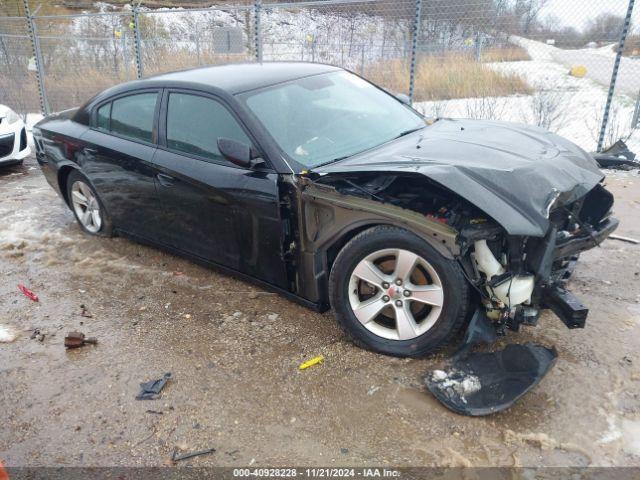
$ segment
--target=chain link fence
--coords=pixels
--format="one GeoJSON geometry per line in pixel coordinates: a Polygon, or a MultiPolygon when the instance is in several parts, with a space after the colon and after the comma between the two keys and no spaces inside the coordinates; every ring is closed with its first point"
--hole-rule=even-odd
{"type": "Polygon", "coordinates": [[[228,6],[225,5],[214,9],[176,10],[162,10],[144,11],[139,14],[139,25],[141,49],[141,62],[145,76],[192,67],[255,60],[254,43],[254,13],[251,4],[236,4],[228,6]]]}
{"type": "Polygon", "coordinates": [[[585,0],[578,8],[553,0],[319,0],[288,2],[269,0],[238,0],[211,7],[190,9],[101,6],[98,13],[31,16],[25,1],[24,16],[0,17],[0,101],[23,113],[38,111],[49,113],[77,106],[104,88],[132,79],[190,67],[245,61],[305,61],[329,63],[347,68],[396,93],[409,94],[415,107],[427,115],[507,120],[538,125],[563,135],[587,149],[603,148],[619,139],[634,141],[632,135],[639,115],[640,75],[640,13],[633,0],[604,2],[585,0]],[[623,37],[626,43],[617,62],[616,53],[623,37]],[[616,64],[615,89],[611,89],[616,64]]]}
{"type": "Polygon", "coordinates": [[[40,111],[35,61],[32,60],[33,50],[31,45],[27,18],[21,17],[0,17],[0,104],[8,104],[17,111],[23,113],[40,111]]]}

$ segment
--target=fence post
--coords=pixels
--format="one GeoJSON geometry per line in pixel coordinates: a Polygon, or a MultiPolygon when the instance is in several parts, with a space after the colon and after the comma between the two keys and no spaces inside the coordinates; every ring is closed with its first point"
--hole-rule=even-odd
{"type": "Polygon", "coordinates": [[[254,47],[256,59],[257,62],[262,62],[262,38],[260,25],[260,21],[262,4],[262,0],[254,0],[254,47]]]}
{"type": "Polygon", "coordinates": [[[635,0],[629,0],[628,7],[620,39],[618,45],[615,59],[604,112],[599,136],[598,140],[597,151],[601,152],[603,148],[609,114],[613,97],[620,63],[623,51],[631,20],[635,0]]]}
{"type": "Polygon", "coordinates": [[[415,0],[415,15],[413,23],[412,34],[411,56],[410,67],[410,73],[409,96],[411,103],[413,102],[414,91],[415,87],[415,75],[417,51],[418,36],[421,24],[421,18],[422,0],[415,0]]]}
{"type": "Polygon", "coordinates": [[[136,75],[139,80],[143,77],[143,66],[141,52],[140,27],[139,29],[139,16],[138,5],[133,6],[133,24],[135,53],[136,69],[136,75]]]}
{"type": "Polygon", "coordinates": [[[50,115],[50,110],[46,94],[44,82],[44,66],[36,25],[28,4],[28,0],[23,0],[24,7],[27,20],[30,39],[36,67],[36,78],[39,91],[40,109],[42,114],[46,116],[50,115]]]}
{"type": "Polygon", "coordinates": [[[483,37],[480,32],[476,32],[476,36],[474,48],[474,55],[476,62],[480,62],[481,60],[482,51],[483,37]]]}
{"type": "Polygon", "coordinates": [[[632,128],[636,128],[640,129],[640,91],[637,98],[632,121],[632,128]]]}

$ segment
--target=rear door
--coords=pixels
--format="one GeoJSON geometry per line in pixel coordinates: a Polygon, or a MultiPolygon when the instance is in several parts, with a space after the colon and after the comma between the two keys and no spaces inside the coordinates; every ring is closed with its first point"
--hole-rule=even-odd
{"type": "Polygon", "coordinates": [[[159,148],[154,158],[154,164],[158,170],[157,179],[158,192],[165,208],[167,221],[165,233],[173,246],[179,249],[280,286],[286,287],[285,267],[281,255],[281,226],[278,201],[277,174],[269,168],[253,169],[240,168],[224,159],[217,148],[217,139],[223,137],[256,146],[250,135],[238,119],[221,99],[204,93],[186,90],[168,89],[163,96],[161,112],[159,148]]]}
{"type": "Polygon", "coordinates": [[[156,172],[152,162],[156,149],[157,129],[157,117],[160,105],[160,91],[156,89],[131,92],[111,99],[98,105],[93,113],[92,126],[81,138],[84,144],[81,167],[96,189],[116,227],[127,232],[144,238],[157,239],[158,232],[162,231],[162,207],[158,199],[154,180],[156,172]]]}

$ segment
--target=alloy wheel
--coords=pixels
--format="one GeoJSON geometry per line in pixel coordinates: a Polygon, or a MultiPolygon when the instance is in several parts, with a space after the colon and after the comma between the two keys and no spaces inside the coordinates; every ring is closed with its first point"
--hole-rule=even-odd
{"type": "Polygon", "coordinates": [[[71,199],[74,210],[80,222],[86,230],[92,233],[97,233],[100,229],[102,225],[102,221],[100,213],[100,205],[95,195],[90,187],[85,183],[78,180],[72,185],[71,194],[71,199]]]}
{"type": "Polygon", "coordinates": [[[349,283],[349,302],[355,316],[365,328],[376,335],[390,340],[411,340],[427,332],[437,321],[442,311],[444,300],[444,294],[441,280],[432,265],[424,258],[408,250],[400,249],[383,249],[370,254],[361,260],[352,271],[349,283]]]}

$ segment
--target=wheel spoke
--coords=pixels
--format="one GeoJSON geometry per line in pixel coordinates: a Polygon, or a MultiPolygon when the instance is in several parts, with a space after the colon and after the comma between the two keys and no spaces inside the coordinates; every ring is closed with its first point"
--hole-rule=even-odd
{"type": "Polygon", "coordinates": [[[405,302],[404,306],[394,308],[396,321],[396,328],[399,340],[405,340],[415,338],[418,334],[418,328],[407,303],[405,302]]]}
{"type": "Polygon", "coordinates": [[[415,267],[418,257],[417,255],[409,251],[405,250],[398,250],[396,258],[396,264],[394,274],[395,278],[401,279],[405,282],[409,281],[409,279],[415,267]]]}
{"type": "Polygon", "coordinates": [[[79,184],[79,188],[82,193],[87,199],[88,201],[92,201],[93,195],[91,191],[84,183],[80,182],[79,184]]]}
{"type": "Polygon", "coordinates": [[[375,286],[380,287],[383,282],[387,280],[386,275],[381,271],[371,262],[367,260],[362,260],[356,267],[353,272],[353,275],[375,286]]]}
{"type": "Polygon", "coordinates": [[[101,223],[100,215],[98,210],[93,210],[91,214],[92,220],[92,222],[95,227],[99,227],[101,223]]]}
{"type": "Polygon", "coordinates": [[[382,301],[381,296],[378,296],[360,303],[360,305],[353,309],[353,311],[356,317],[362,324],[366,324],[376,318],[376,317],[384,307],[389,304],[382,301]]]}
{"type": "Polygon", "coordinates": [[[81,220],[83,224],[83,225],[88,226],[90,225],[91,217],[91,211],[88,209],[87,209],[82,213],[81,218],[81,220]]]}
{"type": "Polygon", "coordinates": [[[79,191],[75,191],[75,189],[72,193],[73,201],[78,204],[84,206],[88,206],[88,199],[79,191]]]}
{"type": "Polygon", "coordinates": [[[411,286],[411,295],[408,300],[410,300],[434,306],[441,307],[443,303],[443,291],[441,287],[437,285],[423,285],[417,286],[411,286]]]}

